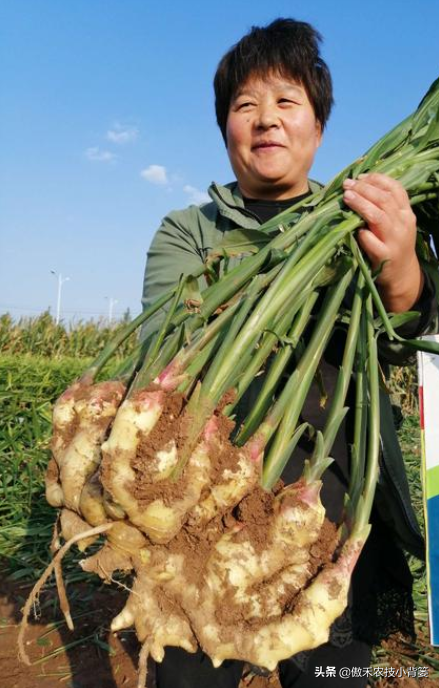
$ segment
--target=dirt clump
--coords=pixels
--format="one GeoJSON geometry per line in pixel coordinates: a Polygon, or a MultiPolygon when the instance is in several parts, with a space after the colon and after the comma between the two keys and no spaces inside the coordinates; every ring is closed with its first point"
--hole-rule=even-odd
{"type": "MultiPolygon", "coordinates": [[[[153,430],[145,437],[141,437],[135,457],[131,460],[131,466],[136,473],[136,480],[129,488],[131,492],[141,507],[146,505],[157,499],[163,500],[164,504],[169,505],[184,493],[187,482],[187,474],[184,468],[178,480],[162,480],[151,468],[155,463],[158,452],[169,449],[174,442],[178,453],[187,443],[189,429],[192,423],[190,415],[185,412],[185,397],[179,393],[165,394],[165,403],[163,411],[153,430]]],[[[217,484],[220,480],[225,470],[235,468],[240,450],[230,442],[229,437],[235,426],[234,422],[222,414],[219,407],[214,413],[216,425],[215,440],[213,444],[212,459],[210,478],[210,486],[217,484]]]]}

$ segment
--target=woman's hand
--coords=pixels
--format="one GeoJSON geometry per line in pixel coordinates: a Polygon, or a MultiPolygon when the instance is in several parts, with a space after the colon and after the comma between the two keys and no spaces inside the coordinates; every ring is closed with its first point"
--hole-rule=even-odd
{"type": "Polygon", "coordinates": [[[377,284],[386,309],[391,312],[403,312],[409,310],[416,303],[422,291],[424,278],[415,250],[416,236],[416,217],[412,210],[407,193],[399,182],[383,174],[373,173],[362,175],[356,180],[348,179],[344,180],[344,202],[367,222],[368,229],[358,230],[358,243],[368,257],[374,270],[384,263],[377,280],[377,284]]]}

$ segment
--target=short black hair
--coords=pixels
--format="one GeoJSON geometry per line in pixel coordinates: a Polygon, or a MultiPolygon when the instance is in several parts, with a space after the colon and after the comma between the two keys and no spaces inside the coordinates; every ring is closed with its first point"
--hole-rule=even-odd
{"type": "Polygon", "coordinates": [[[315,115],[323,130],[329,117],[333,102],[332,81],[329,68],[320,55],[319,45],[322,39],[318,31],[309,24],[289,18],[279,18],[264,27],[253,26],[249,32],[224,55],[218,65],[214,80],[216,118],[226,144],[226,126],[230,104],[240,86],[246,82],[250,75],[258,75],[263,77],[271,73],[294,79],[304,87],[314,109],[315,115]]]}

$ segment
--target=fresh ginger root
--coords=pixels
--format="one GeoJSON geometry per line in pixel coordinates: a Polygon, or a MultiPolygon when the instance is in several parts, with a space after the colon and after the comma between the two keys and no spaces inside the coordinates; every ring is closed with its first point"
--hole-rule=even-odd
{"type": "Polygon", "coordinates": [[[80,499],[82,489],[87,479],[96,469],[100,463],[101,446],[110,425],[116,415],[120,403],[125,392],[125,385],[116,381],[109,381],[90,385],[78,382],[73,385],[59,398],[54,407],[53,420],[52,454],[58,468],[58,474],[53,464],[46,477],[46,493],[49,503],[59,506],[63,505],[80,514],[80,499]]]}
{"type": "Polygon", "coordinates": [[[350,573],[367,534],[348,539],[333,562],[333,555],[338,543],[334,525],[325,560],[320,559],[320,544],[329,531],[320,497],[321,481],[307,482],[304,476],[296,484],[267,493],[259,487],[263,454],[260,444],[250,441],[240,449],[228,440],[234,424],[217,411],[211,416],[183,467],[180,463],[180,451],[185,441],[185,423],[189,422],[176,395],[156,387],[136,393],[121,403],[123,387],[107,385],[84,388],[74,385],[56,404],[54,417],[53,462],[49,465],[47,482],[52,504],[63,505],[61,528],[63,536],[85,549],[90,533],[106,532],[103,547],[80,563],[83,569],[111,582],[116,571],[131,572],[134,581],[127,602],[111,623],[113,632],[133,626],[142,644],[140,680],[144,679],[147,655],[162,662],[166,646],[175,645],[193,653],[199,645],[218,667],[225,659],[235,658],[272,669],[284,658],[327,641],[330,625],[346,606],[350,573]]]}

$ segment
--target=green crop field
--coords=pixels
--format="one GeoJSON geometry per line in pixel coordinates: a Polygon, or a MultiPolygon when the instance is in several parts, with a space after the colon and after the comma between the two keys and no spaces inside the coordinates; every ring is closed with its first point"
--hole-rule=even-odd
{"type": "MultiPolygon", "coordinates": [[[[4,315],[0,320],[0,414],[0,566],[2,576],[18,583],[35,581],[50,561],[49,550],[56,513],[44,500],[44,473],[50,452],[51,414],[53,403],[65,388],[86,368],[91,356],[99,352],[111,332],[107,330],[104,336],[97,326],[81,327],[82,336],[86,330],[89,336],[88,346],[77,348],[78,332],[64,330],[63,344],[57,344],[53,321],[49,318],[21,324],[21,333],[4,315]],[[13,343],[7,334],[14,333],[13,343]],[[26,347],[21,340],[26,337],[26,347]]],[[[383,647],[375,649],[374,663],[394,666],[395,659],[408,665],[429,666],[431,677],[439,677],[439,656],[428,642],[425,566],[416,559],[411,559],[411,568],[415,580],[414,593],[418,636],[415,642],[402,641],[396,651],[383,647]]],[[[423,521],[420,475],[420,441],[415,392],[416,373],[413,368],[406,371],[396,370],[393,376],[393,392],[402,403],[406,416],[400,431],[413,498],[420,521],[423,521]]],[[[62,564],[68,584],[87,579],[77,564],[78,556],[71,552],[62,564]]]]}
{"type": "MultiPolygon", "coordinates": [[[[111,336],[117,333],[124,323],[118,323],[112,327],[100,322],[80,322],[68,327],[62,324],[57,325],[48,312],[36,318],[24,318],[15,323],[8,314],[0,316],[0,415],[1,419],[0,442],[0,551],[4,569],[15,578],[35,578],[45,567],[49,559],[48,549],[56,513],[44,500],[44,473],[50,451],[51,416],[53,403],[72,381],[85,370],[90,363],[100,352],[111,336]]],[[[114,361],[114,365],[132,351],[136,339],[132,337],[125,342],[114,361]]]]}

